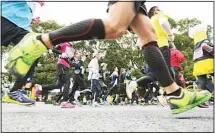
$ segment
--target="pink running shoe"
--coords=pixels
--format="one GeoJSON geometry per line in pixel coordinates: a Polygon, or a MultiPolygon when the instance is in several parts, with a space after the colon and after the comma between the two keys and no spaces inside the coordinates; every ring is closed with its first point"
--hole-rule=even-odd
{"type": "Polygon", "coordinates": [[[61,104],[61,108],[74,108],[76,106],[72,104],[73,103],[67,102],[62,102],[61,104]]]}

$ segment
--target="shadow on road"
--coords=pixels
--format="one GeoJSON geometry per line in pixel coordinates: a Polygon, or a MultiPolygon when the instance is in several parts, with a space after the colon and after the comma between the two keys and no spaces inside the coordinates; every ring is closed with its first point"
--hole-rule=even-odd
{"type": "Polygon", "coordinates": [[[209,117],[199,116],[192,116],[194,117],[190,116],[192,117],[174,117],[177,119],[204,119],[213,120],[213,117],[209,117]]]}

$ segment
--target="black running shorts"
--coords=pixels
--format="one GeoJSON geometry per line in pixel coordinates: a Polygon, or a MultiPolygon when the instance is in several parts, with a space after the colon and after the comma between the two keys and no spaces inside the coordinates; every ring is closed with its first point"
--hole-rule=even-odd
{"type": "Polygon", "coordinates": [[[12,41],[13,45],[17,45],[22,39],[25,35],[29,33],[30,32],[26,30],[19,27],[7,19],[1,16],[1,36],[2,40],[1,41],[1,45],[5,46],[7,47],[12,41]]]}
{"type": "MultiPolygon", "coordinates": [[[[136,13],[140,12],[147,16],[147,10],[145,5],[145,1],[134,1],[134,9],[136,13]]],[[[110,1],[108,2],[108,6],[107,13],[109,9],[111,5],[112,5],[117,2],[120,2],[116,0],[117,1],[110,1]]]]}

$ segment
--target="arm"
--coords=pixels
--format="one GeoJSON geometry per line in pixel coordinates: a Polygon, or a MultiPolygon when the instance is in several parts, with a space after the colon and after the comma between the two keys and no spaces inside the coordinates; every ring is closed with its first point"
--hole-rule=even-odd
{"type": "Polygon", "coordinates": [[[159,22],[161,26],[163,29],[164,30],[168,33],[169,39],[169,41],[173,41],[174,39],[173,33],[172,32],[168,19],[163,16],[160,16],[159,18],[159,22]]]}
{"type": "Polygon", "coordinates": [[[209,46],[207,43],[203,43],[202,46],[202,48],[212,55],[214,56],[214,47],[209,46]]]}

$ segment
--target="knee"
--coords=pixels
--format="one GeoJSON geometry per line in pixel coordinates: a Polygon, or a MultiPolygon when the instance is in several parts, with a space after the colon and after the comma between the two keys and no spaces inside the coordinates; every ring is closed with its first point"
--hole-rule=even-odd
{"type": "Polygon", "coordinates": [[[106,27],[105,25],[106,30],[106,34],[109,35],[111,34],[112,38],[112,39],[116,39],[121,37],[122,35],[126,33],[128,27],[125,23],[124,25],[120,20],[107,20],[106,23],[106,27]]]}

